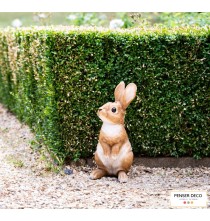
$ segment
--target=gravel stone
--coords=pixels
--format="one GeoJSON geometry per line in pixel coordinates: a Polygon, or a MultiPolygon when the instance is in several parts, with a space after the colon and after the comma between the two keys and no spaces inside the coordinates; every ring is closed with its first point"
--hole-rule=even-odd
{"type": "Polygon", "coordinates": [[[73,170],[66,168],[65,167],[64,172],[65,174],[69,175],[73,174],[73,170]]]}
{"type": "MultiPolygon", "coordinates": [[[[65,169],[57,173],[49,170],[49,164],[43,160],[40,151],[32,149],[31,141],[36,140],[27,125],[22,124],[8,111],[0,104],[0,209],[41,208],[101,208],[116,208],[121,209],[125,208],[129,209],[138,208],[171,208],[170,203],[170,190],[206,190],[208,194],[208,199],[210,196],[210,169],[206,167],[168,168],[151,168],[133,164],[129,173],[129,179],[127,183],[120,184],[116,177],[104,177],[99,180],[91,180],[89,176],[95,166],[90,159],[86,165],[84,159],[77,164],[66,165],[65,169]],[[64,175],[69,173],[72,175],[64,175]]],[[[208,209],[210,206],[208,201],[208,209]]]]}

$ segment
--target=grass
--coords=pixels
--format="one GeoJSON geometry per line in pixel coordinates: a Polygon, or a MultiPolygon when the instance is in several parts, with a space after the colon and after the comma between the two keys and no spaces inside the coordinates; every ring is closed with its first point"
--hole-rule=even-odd
{"type": "Polygon", "coordinates": [[[45,167],[44,165],[44,169],[46,172],[50,172],[59,173],[61,171],[61,167],[60,166],[55,164],[53,160],[53,158],[52,160],[49,154],[46,150],[46,148],[42,148],[44,147],[39,144],[41,143],[39,143],[35,140],[31,140],[30,143],[30,147],[33,151],[37,151],[38,152],[40,156],[39,160],[44,163],[45,167]]]}
{"type": "Polygon", "coordinates": [[[16,158],[18,157],[14,155],[8,155],[6,158],[7,162],[8,162],[13,165],[13,166],[17,168],[21,168],[24,167],[24,162],[20,159],[16,158]]]}

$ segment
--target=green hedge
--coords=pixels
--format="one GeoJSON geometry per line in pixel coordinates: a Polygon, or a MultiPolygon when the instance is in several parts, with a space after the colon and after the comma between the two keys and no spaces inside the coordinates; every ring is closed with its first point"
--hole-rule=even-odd
{"type": "Polygon", "coordinates": [[[158,156],[192,156],[196,158],[210,156],[209,123],[210,43],[210,34],[209,27],[199,28],[200,27],[174,29],[113,31],[101,29],[91,29],[56,27],[31,28],[12,30],[0,30],[0,100],[23,121],[30,125],[37,135],[37,139],[45,144],[52,155],[58,159],[73,159],[92,156],[97,144],[99,131],[101,123],[96,114],[96,109],[105,103],[114,99],[113,91],[116,85],[123,80],[126,84],[132,82],[136,83],[138,88],[137,97],[131,104],[127,111],[126,120],[126,125],[135,155],[158,156]]]}

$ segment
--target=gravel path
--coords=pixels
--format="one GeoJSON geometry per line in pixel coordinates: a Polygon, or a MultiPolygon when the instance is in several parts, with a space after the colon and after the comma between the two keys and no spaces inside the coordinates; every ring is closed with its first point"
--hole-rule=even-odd
{"type": "MultiPolygon", "coordinates": [[[[149,168],[139,165],[133,165],[129,174],[129,181],[125,184],[120,184],[115,177],[105,177],[100,180],[90,180],[89,175],[93,168],[86,165],[81,166],[69,165],[65,167],[73,169],[73,174],[69,175],[64,174],[63,170],[57,174],[49,169],[49,164],[43,160],[43,155],[31,148],[31,143],[35,138],[27,126],[22,124],[9,112],[0,104],[0,208],[95,208],[170,208],[170,199],[169,194],[171,190],[208,190],[208,198],[210,198],[210,169],[205,167],[180,169],[178,168],[149,168]]],[[[210,203],[207,207],[210,208],[210,203]]]]}

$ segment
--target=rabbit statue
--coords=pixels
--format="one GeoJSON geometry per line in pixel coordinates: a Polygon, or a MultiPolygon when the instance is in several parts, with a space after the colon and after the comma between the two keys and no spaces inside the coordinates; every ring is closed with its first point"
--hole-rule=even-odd
{"type": "Polygon", "coordinates": [[[137,86],[133,83],[128,84],[125,88],[125,84],[122,80],[117,86],[114,92],[115,102],[108,102],[98,109],[97,113],[98,117],[102,120],[103,124],[100,131],[99,138],[94,158],[98,168],[93,171],[90,176],[91,179],[99,179],[104,176],[109,175],[117,176],[120,183],[127,182],[128,179],[127,174],[133,162],[133,154],[131,145],[127,134],[124,125],[124,121],[126,109],[131,102],[136,96],[137,86]]]}

